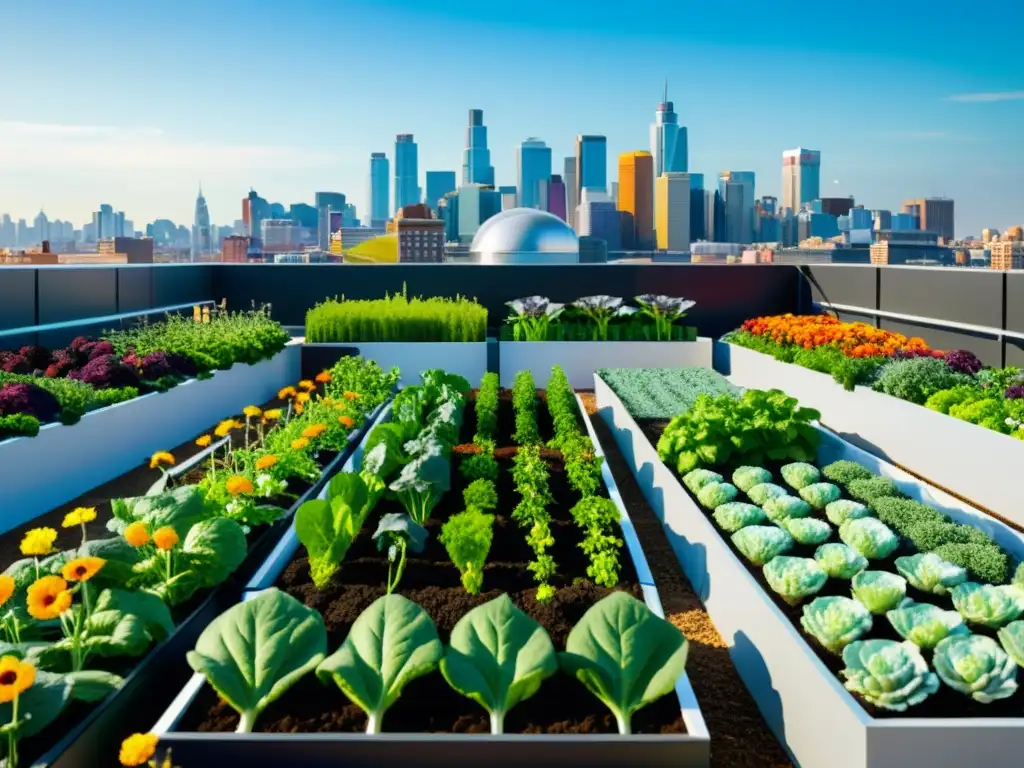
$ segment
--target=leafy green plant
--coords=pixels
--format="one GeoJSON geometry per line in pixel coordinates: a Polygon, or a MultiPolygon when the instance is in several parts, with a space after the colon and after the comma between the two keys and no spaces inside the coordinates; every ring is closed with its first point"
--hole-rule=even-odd
{"type": "Polygon", "coordinates": [[[612,589],[618,583],[620,570],[619,553],[624,541],[614,534],[618,526],[621,514],[615,502],[603,497],[590,496],[582,499],[571,509],[571,514],[576,524],[584,533],[584,539],[579,545],[590,560],[586,573],[593,579],[595,584],[612,589]]]}
{"type": "Polygon", "coordinates": [[[513,406],[515,414],[515,431],[512,439],[519,445],[528,445],[541,442],[537,425],[536,414],[536,390],[531,372],[526,369],[516,374],[513,385],[513,406]]]}
{"type": "Polygon", "coordinates": [[[645,368],[599,369],[597,373],[622,401],[630,415],[636,420],[666,420],[690,409],[700,394],[715,396],[726,395],[736,396],[741,391],[720,374],[709,368],[645,368]]]}
{"type": "Polygon", "coordinates": [[[494,449],[493,444],[484,444],[481,451],[470,455],[464,458],[459,466],[460,473],[470,481],[485,479],[493,482],[497,480],[500,470],[498,463],[493,454],[494,449]]]}
{"type": "Polygon", "coordinates": [[[767,520],[766,516],[762,509],[754,505],[741,502],[730,502],[716,508],[712,516],[716,524],[724,531],[730,534],[748,526],[761,524],[767,520]]]}
{"type": "Polygon", "coordinates": [[[902,712],[921,703],[939,689],[939,678],[929,671],[927,663],[916,645],[881,639],[864,641],[856,641],[847,645],[842,654],[845,667],[842,672],[847,690],[859,694],[872,705],[893,711],[902,712]]]}
{"type": "Polygon", "coordinates": [[[480,387],[477,393],[475,403],[475,412],[477,420],[476,433],[474,437],[475,442],[482,440],[497,440],[499,397],[499,378],[497,373],[489,372],[482,377],[480,387]]]}
{"type": "Polygon", "coordinates": [[[471,482],[463,491],[463,498],[467,507],[472,506],[484,511],[492,510],[497,507],[498,499],[497,491],[493,481],[486,479],[478,479],[471,482]]]}
{"type": "Polygon", "coordinates": [[[936,392],[971,383],[971,377],[965,374],[955,372],[949,368],[943,360],[930,357],[917,358],[888,361],[881,369],[873,385],[874,390],[905,400],[922,405],[936,392]]]}
{"type": "Polygon", "coordinates": [[[858,600],[842,597],[819,597],[804,606],[801,621],[802,627],[829,651],[838,654],[849,644],[870,630],[873,622],[871,613],[858,600]]]}
{"type": "Polygon", "coordinates": [[[944,560],[935,553],[924,553],[910,556],[900,557],[895,560],[895,568],[913,587],[923,592],[942,596],[949,594],[953,588],[967,581],[968,575],[966,569],[944,560]]]}
{"type": "Polygon", "coordinates": [[[853,577],[851,581],[852,594],[858,600],[873,614],[884,614],[900,605],[906,597],[907,581],[900,576],[884,571],[862,571],[853,577]]]}
{"type": "Polygon", "coordinates": [[[744,557],[753,565],[763,566],[777,556],[790,550],[794,544],[794,539],[788,532],[778,527],[753,525],[742,528],[730,537],[732,542],[744,557]]]}
{"type": "Polygon", "coordinates": [[[735,470],[731,478],[734,485],[740,490],[745,493],[749,492],[754,486],[765,483],[771,483],[773,478],[771,472],[761,467],[742,466],[735,470]]]}
{"type": "Polygon", "coordinates": [[[760,483],[750,488],[747,494],[754,503],[763,507],[770,499],[784,496],[788,496],[787,491],[782,487],[773,483],[764,482],[766,483],[760,483]]]}
{"type": "Polygon", "coordinates": [[[39,420],[35,417],[27,414],[19,413],[0,416],[0,440],[18,437],[35,437],[39,432],[41,426],[39,420]]]}
{"type": "Polygon", "coordinates": [[[513,465],[513,479],[521,500],[511,515],[519,526],[527,531],[527,543],[534,553],[534,560],[527,566],[539,584],[537,596],[538,601],[543,602],[554,596],[555,590],[550,581],[557,571],[556,563],[548,551],[555,542],[550,527],[551,518],[547,507],[553,500],[549,486],[549,474],[547,465],[541,456],[539,444],[521,446],[515,457],[513,465]]]}
{"type": "Polygon", "coordinates": [[[840,489],[831,483],[823,482],[807,485],[800,489],[800,497],[811,505],[815,510],[823,510],[831,503],[840,499],[841,493],[840,489]]]}
{"type": "Polygon", "coordinates": [[[705,485],[698,491],[697,496],[699,502],[707,509],[714,509],[720,506],[728,503],[734,501],[738,494],[738,490],[731,483],[710,483],[705,485]]]}
{"type": "Polygon", "coordinates": [[[786,519],[804,518],[812,515],[812,508],[806,501],[792,496],[778,496],[767,499],[763,505],[763,509],[768,518],[774,522],[786,519]]]}
{"type": "Polygon", "coordinates": [[[706,469],[695,469],[683,475],[682,479],[685,486],[695,495],[706,485],[725,482],[722,475],[706,469]]]}
{"type": "Polygon", "coordinates": [[[443,496],[451,488],[451,471],[450,458],[443,444],[437,441],[431,441],[424,446],[422,451],[403,466],[398,478],[390,484],[389,488],[405,509],[413,521],[422,526],[429,518],[432,511],[443,496]]]}
{"type": "Polygon", "coordinates": [[[1012,696],[1017,690],[1017,666],[993,638],[972,634],[960,634],[947,637],[936,645],[932,659],[936,674],[946,685],[980,703],[986,704],[1012,696]]]}
{"type": "Polygon", "coordinates": [[[792,488],[798,491],[805,487],[818,482],[820,478],[820,472],[814,465],[804,462],[795,462],[784,465],[781,469],[780,472],[784,481],[792,488]]]}
{"type": "Polygon", "coordinates": [[[973,578],[991,584],[1004,584],[1008,579],[1010,566],[1007,553],[994,544],[966,543],[948,542],[934,549],[934,554],[958,566],[965,568],[973,578]]]}
{"type": "Polygon", "coordinates": [[[571,303],[570,307],[576,312],[587,318],[593,326],[593,341],[604,341],[608,340],[609,325],[614,318],[625,316],[635,313],[637,309],[624,304],[622,298],[603,295],[597,295],[580,298],[571,303]]]}
{"type": "Polygon", "coordinates": [[[785,518],[775,521],[776,525],[787,531],[799,545],[816,546],[828,540],[832,534],[832,527],[824,521],[809,517],[807,518],[785,518]]]}
{"type": "Polygon", "coordinates": [[[671,692],[685,669],[689,645],[684,635],[671,624],[655,615],[646,605],[623,592],[616,591],[591,606],[569,634],[566,644],[566,651],[559,654],[559,667],[579,681],[609,708],[616,719],[620,734],[630,734],[633,713],[671,692]]]}
{"type": "Polygon", "coordinates": [[[872,512],[868,507],[861,503],[846,499],[840,499],[826,504],[825,511],[826,516],[831,523],[838,526],[849,519],[854,519],[871,516],[872,512]]]}
{"type": "Polygon", "coordinates": [[[956,609],[966,621],[993,629],[1001,627],[1018,618],[1024,610],[1024,595],[1017,587],[1010,585],[997,586],[980,584],[973,582],[965,582],[954,587],[951,591],[952,600],[956,609]]]}
{"type": "Polygon", "coordinates": [[[672,325],[684,317],[689,310],[696,305],[695,301],[655,294],[644,294],[634,298],[640,308],[640,313],[650,319],[654,326],[656,339],[660,341],[667,341],[672,339],[672,325]]]}
{"type": "Polygon", "coordinates": [[[502,734],[505,715],[515,706],[536,694],[544,680],[558,671],[559,663],[553,644],[543,627],[516,607],[505,593],[471,610],[457,622],[452,631],[450,644],[440,662],[440,670],[452,689],[483,706],[490,713],[491,734],[502,734]]]}
{"type": "Polygon", "coordinates": [[[821,473],[825,479],[842,486],[846,486],[854,480],[869,479],[874,476],[872,472],[862,465],[856,462],[847,460],[840,460],[831,463],[822,468],[821,473]]]}
{"type": "Polygon", "coordinates": [[[957,611],[948,611],[927,603],[912,603],[886,612],[886,616],[893,628],[906,640],[913,643],[924,650],[931,650],[947,636],[958,634],[966,634],[968,631],[963,619],[957,611]]]}
{"type": "Polygon", "coordinates": [[[238,733],[250,733],[260,713],[303,676],[314,669],[324,659],[327,641],[326,631],[320,614],[287,594],[272,588],[225,611],[202,632],[194,650],[187,653],[187,661],[194,671],[203,675],[220,696],[241,715],[238,733]]]}
{"type": "Polygon", "coordinates": [[[868,560],[857,551],[845,544],[839,543],[827,543],[818,547],[814,554],[815,560],[831,578],[844,579],[848,580],[868,567],[868,560]]]}
{"type": "Polygon", "coordinates": [[[558,321],[565,308],[564,304],[554,303],[545,297],[539,296],[530,296],[505,303],[513,311],[505,321],[513,327],[514,341],[544,341],[548,340],[550,326],[558,321]]]}
{"type": "Polygon", "coordinates": [[[1018,666],[1024,667],[1024,620],[1019,620],[1010,623],[998,630],[997,634],[1002,647],[1009,656],[1016,662],[1018,666]]]}
{"type": "Polygon", "coordinates": [[[870,560],[882,560],[890,556],[899,547],[899,538],[884,524],[875,518],[865,517],[845,521],[839,528],[840,537],[842,541],[870,560]]]}
{"type": "Polygon", "coordinates": [[[790,557],[779,555],[763,566],[763,575],[770,588],[779,595],[788,604],[794,606],[811,596],[818,593],[824,586],[828,578],[826,572],[811,558],[790,557]]]}
{"type": "Polygon", "coordinates": [[[390,594],[379,598],[360,614],[340,648],[316,667],[317,677],[326,684],[332,682],[354,703],[366,712],[368,718],[366,734],[380,734],[384,715],[399,697],[408,683],[434,670],[442,659],[443,649],[433,622],[427,613],[415,603],[397,594],[390,594]]]}
{"type": "Polygon", "coordinates": [[[847,485],[847,491],[852,498],[872,507],[874,501],[881,498],[907,498],[894,482],[888,478],[877,476],[869,479],[858,479],[850,481],[847,485]]]}
{"type": "Polygon", "coordinates": [[[428,533],[424,527],[413,520],[409,515],[401,513],[390,513],[382,516],[373,537],[377,544],[378,550],[387,552],[388,570],[387,593],[391,594],[397,587],[405,570],[408,552],[418,553],[423,550],[428,533]]]}
{"type": "Polygon", "coordinates": [[[483,567],[491,546],[493,535],[494,516],[485,513],[475,506],[467,506],[466,510],[449,518],[443,526],[440,541],[445,547],[450,559],[460,571],[461,579],[464,589],[471,594],[479,594],[483,581],[483,567]]]}
{"type": "Polygon", "coordinates": [[[4,738],[0,746],[0,754],[6,753],[4,763],[11,768],[16,768],[18,764],[18,742],[41,732],[55,721],[72,699],[74,694],[74,678],[70,675],[59,674],[37,670],[31,686],[11,702],[0,702],[0,720],[5,726],[4,738]]]}

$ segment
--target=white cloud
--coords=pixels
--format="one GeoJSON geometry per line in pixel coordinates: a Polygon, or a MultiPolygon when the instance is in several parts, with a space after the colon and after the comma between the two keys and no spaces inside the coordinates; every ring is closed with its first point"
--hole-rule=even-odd
{"type": "Polygon", "coordinates": [[[1024,100],[1024,90],[1017,91],[993,92],[985,92],[962,94],[950,96],[947,100],[958,102],[995,102],[1024,100]]]}
{"type": "Polygon", "coordinates": [[[199,173],[248,170],[316,168],[334,162],[337,158],[328,153],[287,146],[225,144],[184,139],[168,135],[159,128],[48,124],[0,121],[0,165],[5,171],[70,170],[113,171],[122,169],[192,171],[199,173]]]}

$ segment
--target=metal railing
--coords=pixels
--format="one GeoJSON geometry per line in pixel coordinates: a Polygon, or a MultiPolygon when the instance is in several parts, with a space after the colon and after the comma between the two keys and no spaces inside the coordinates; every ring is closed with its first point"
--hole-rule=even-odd
{"type": "Polygon", "coordinates": [[[988,326],[977,325],[942,319],[918,316],[858,306],[814,301],[813,306],[819,310],[830,310],[888,319],[924,326],[961,331],[974,334],[994,337],[1000,341],[1006,338],[1024,340],[1024,332],[1020,332],[988,326]]]}
{"type": "Polygon", "coordinates": [[[112,324],[141,317],[157,314],[164,314],[192,309],[194,306],[215,305],[214,300],[201,300],[187,303],[131,312],[72,320],[10,329],[0,330],[0,338],[5,337],[25,335],[72,329],[79,327],[103,324],[108,323],[112,324]]]}

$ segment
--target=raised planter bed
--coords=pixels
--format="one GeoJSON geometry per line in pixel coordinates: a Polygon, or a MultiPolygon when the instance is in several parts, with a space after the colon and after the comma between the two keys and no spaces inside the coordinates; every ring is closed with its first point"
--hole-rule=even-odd
{"type": "MultiPolygon", "coordinates": [[[[837,768],[895,768],[910,765],[948,766],[979,765],[1013,765],[1024,748],[1024,718],[923,718],[910,716],[888,719],[872,717],[840,683],[755,578],[667,466],[659,459],[656,449],[610,388],[595,376],[595,390],[600,416],[608,425],[652,508],[661,520],[682,567],[722,635],[730,642],[730,656],[770,727],[800,766],[828,765],[837,768]]],[[[1011,529],[939,490],[923,484],[897,468],[823,431],[819,461],[854,460],[894,480],[909,496],[939,508],[959,522],[968,522],[985,531],[1014,555],[1021,556],[1022,541],[1011,529]]]]}
{"type": "Polygon", "coordinates": [[[402,371],[400,386],[420,383],[419,373],[425,370],[439,368],[451,373],[460,375],[473,382],[478,381],[487,370],[487,341],[479,342],[369,342],[347,343],[314,343],[304,344],[306,353],[315,356],[315,361],[311,364],[314,369],[319,370],[330,367],[338,358],[348,355],[358,355],[375,360],[384,371],[396,366],[402,371]]]}
{"type": "MultiPolygon", "coordinates": [[[[269,733],[243,734],[199,732],[194,728],[217,704],[203,677],[196,674],[154,728],[163,746],[172,748],[176,761],[225,764],[270,765],[285,762],[313,767],[335,765],[341,760],[351,766],[448,765],[508,765],[571,763],[607,766],[708,766],[710,738],[688,680],[683,674],[676,687],[677,701],[666,698],[648,708],[650,721],[641,725],[645,709],[635,715],[635,736],[606,733],[509,733],[501,736],[483,735],[477,720],[486,723],[486,713],[473,703],[454,695],[462,725],[459,733],[441,732],[448,724],[453,695],[438,674],[411,683],[384,723],[402,731],[370,736],[354,732],[324,732],[328,729],[356,731],[361,723],[348,720],[339,728],[335,710],[350,710],[340,692],[323,687],[314,679],[305,680],[279,701],[282,708],[327,696],[333,719],[317,721],[317,733],[269,733]],[[660,733],[657,725],[673,709],[686,734],[660,733]],[[429,729],[415,723],[427,715],[438,723],[429,729]]],[[[355,580],[349,586],[331,585],[317,603],[335,628],[349,621],[338,613],[349,600],[365,604],[382,589],[378,578],[381,562],[371,564],[372,542],[367,539],[354,545],[334,581],[355,580]],[[339,603],[339,589],[347,596],[339,603]]],[[[619,507],[625,551],[620,586],[638,593],[657,614],[663,615],[650,572],[609,470],[605,466],[601,472],[609,496],[619,507]]],[[[249,583],[247,598],[283,580],[282,588],[293,592],[306,577],[303,553],[293,527],[249,583]]],[[[443,583],[458,585],[457,572],[425,554],[419,562],[411,560],[401,589],[425,606],[428,598],[443,637],[447,632],[436,612],[438,605],[449,605],[461,591],[426,585],[407,586],[418,568],[432,570],[435,582],[442,570],[451,572],[443,583]]],[[[499,545],[497,529],[489,567],[485,574],[484,591],[472,604],[484,603],[498,582],[510,592],[524,589],[521,577],[515,577],[511,541],[499,545]]],[[[579,686],[573,680],[551,678],[535,698],[522,703],[507,717],[508,730],[515,730],[514,715],[565,695],[562,685],[579,686]]],[[[558,585],[565,590],[574,590],[572,616],[582,615],[602,587],[558,585]]],[[[461,490],[457,481],[439,509],[461,509],[461,490]]],[[[361,464],[361,450],[357,450],[348,461],[345,471],[355,471],[361,464]]],[[[275,732],[277,714],[267,711],[262,722],[275,732]]],[[[455,616],[444,615],[443,624],[456,620],[466,606],[454,607],[455,616]]],[[[323,706],[315,704],[298,718],[305,721],[323,706]]],[[[589,706],[582,687],[575,691],[583,708],[589,706]]],[[[332,647],[343,638],[341,633],[332,630],[332,647]]],[[[588,421],[584,418],[597,451],[601,450],[588,421]]],[[[512,491],[499,480],[499,497],[512,491]]],[[[571,549],[561,549],[555,555],[568,560],[571,549]]],[[[473,435],[473,426],[463,426],[463,435],[473,435]]],[[[571,722],[581,713],[567,713],[571,722]]]]}
{"type": "Polygon", "coordinates": [[[720,350],[716,354],[716,367],[734,383],[743,387],[778,388],[797,398],[800,402],[821,412],[821,422],[847,440],[967,499],[1024,529],[1024,510],[1014,484],[1006,481],[1006,468],[1024,463],[1024,442],[985,428],[861,386],[847,392],[829,375],[779,361],[765,354],[732,344],[719,343],[720,350]]]}
{"type": "MultiPolygon", "coordinates": [[[[345,450],[333,456],[324,466],[319,480],[308,488],[289,509],[286,516],[266,529],[251,542],[245,560],[229,579],[209,592],[190,615],[176,627],[175,632],[154,648],[136,665],[121,687],[75,724],[70,718],[64,736],[31,765],[55,768],[78,768],[92,763],[97,755],[115,754],[125,731],[144,729],[153,721],[177,689],[188,680],[191,673],[185,661],[185,655],[208,624],[221,613],[239,600],[250,580],[291,527],[291,518],[302,503],[319,495],[329,480],[350,458],[369,429],[381,418],[387,407],[386,403],[374,411],[360,428],[351,433],[345,450]]],[[[35,739],[45,739],[59,730],[67,713],[35,739]]],[[[26,752],[31,749],[31,741],[26,741],[22,749],[26,752]]]]}
{"type": "Polygon", "coordinates": [[[565,371],[571,386],[578,389],[592,388],[593,374],[597,369],[609,367],[637,368],[644,367],[712,367],[712,339],[699,336],[695,341],[547,341],[541,342],[499,341],[500,379],[502,386],[511,386],[515,374],[522,370],[531,370],[538,387],[545,387],[553,365],[560,365],[565,371]]]}
{"type": "Polygon", "coordinates": [[[0,534],[10,530],[134,468],[154,452],[182,443],[227,414],[237,412],[247,405],[269,401],[281,387],[299,379],[301,344],[292,342],[276,355],[255,365],[237,364],[206,379],[193,379],[164,392],[150,394],[88,413],[76,425],[46,424],[37,436],[0,441],[0,464],[3,468],[5,494],[0,509],[0,534]]]}

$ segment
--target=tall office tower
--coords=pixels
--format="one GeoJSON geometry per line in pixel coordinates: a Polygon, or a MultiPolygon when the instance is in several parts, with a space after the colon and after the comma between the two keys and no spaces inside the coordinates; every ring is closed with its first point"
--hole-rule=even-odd
{"type": "Polygon", "coordinates": [[[191,260],[196,261],[199,257],[213,252],[213,247],[209,211],[200,185],[195,205],[191,244],[191,260]]]}
{"type": "Polygon", "coordinates": [[[801,148],[784,151],[782,159],[782,206],[797,212],[801,210],[804,204],[820,198],[820,167],[821,155],[820,151],[801,148]]]}
{"type": "Polygon", "coordinates": [[[500,192],[492,187],[478,184],[462,185],[458,190],[458,234],[460,242],[470,243],[480,226],[487,220],[501,211],[502,201],[500,192]]]}
{"type": "Polygon", "coordinates": [[[576,184],[578,199],[582,200],[580,193],[584,188],[602,192],[607,192],[607,154],[606,137],[597,135],[578,135],[576,141],[576,184]]]}
{"type": "Polygon", "coordinates": [[[96,240],[112,238],[120,235],[116,230],[117,221],[115,212],[110,204],[101,204],[99,211],[93,213],[93,222],[96,240]]]}
{"type": "Polygon", "coordinates": [[[456,175],[454,171],[426,171],[426,203],[436,214],[439,202],[448,192],[454,192],[457,188],[456,179],[456,175]]]}
{"type": "Polygon", "coordinates": [[[906,201],[903,206],[903,212],[918,216],[920,230],[936,233],[945,243],[954,240],[954,200],[946,198],[922,198],[906,201]]]}
{"type": "Polygon", "coordinates": [[[724,171],[719,174],[719,190],[725,209],[725,233],[727,242],[750,243],[753,239],[754,223],[755,173],[751,171],[724,171]],[[730,203],[728,196],[729,185],[740,185],[743,191],[734,194],[734,200],[730,203]],[[738,198],[742,198],[742,202],[738,198]]]}
{"type": "Polygon", "coordinates": [[[655,178],[666,172],[688,172],[688,140],[686,127],[678,125],[678,117],[674,110],[674,104],[667,99],[667,79],[663,99],[657,109],[654,122],[650,127],[651,153],[653,157],[655,178]]]}
{"type": "Polygon", "coordinates": [[[34,224],[36,238],[40,243],[44,240],[50,240],[50,223],[46,215],[42,210],[40,213],[35,217],[34,224]]]}
{"type": "Polygon", "coordinates": [[[494,169],[491,163],[489,150],[487,144],[487,129],[483,122],[483,111],[479,109],[470,109],[469,114],[469,123],[466,133],[466,147],[464,151],[463,172],[463,185],[473,184],[494,185],[494,169]]]}
{"type": "Polygon", "coordinates": [[[690,204],[691,182],[688,172],[668,172],[658,176],[655,185],[655,229],[657,240],[657,249],[665,251],[688,251],[690,247],[690,204]]]}
{"type": "Polygon", "coordinates": [[[623,215],[623,239],[622,247],[626,249],[651,250],[654,246],[654,178],[653,174],[654,162],[652,154],[644,150],[620,154],[618,164],[619,188],[618,209],[623,215]]]}
{"type": "Polygon", "coordinates": [[[346,195],[342,193],[325,191],[315,192],[316,227],[318,235],[318,247],[325,251],[329,250],[330,244],[330,215],[332,211],[336,213],[344,211],[347,204],[346,195]]]}
{"type": "Polygon", "coordinates": [[[370,226],[374,228],[383,228],[386,222],[390,218],[389,213],[390,167],[388,157],[382,152],[373,152],[370,157],[370,177],[369,181],[370,189],[369,195],[370,205],[370,226]]]}
{"type": "Polygon", "coordinates": [[[704,193],[704,173],[690,173],[691,192],[690,197],[690,238],[692,242],[706,239],[706,197],[704,193]]]}
{"type": "Polygon", "coordinates": [[[563,181],[566,191],[566,220],[570,227],[575,228],[575,222],[576,210],[579,199],[577,184],[576,167],[576,157],[564,157],[563,170],[563,181]]]}
{"type": "Polygon", "coordinates": [[[548,206],[548,189],[550,184],[552,171],[552,157],[551,150],[542,140],[531,137],[521,143],[517,151],[517,175],[518,203],[520,207],[546,210],[548,206]]]}
{"type": "Polygon", "coordinates": [[[582,191],[577,213],[577,226],[580,237],[592,237],[606,241],[608,251],[616,251],[621,249],[621,237],[620,214],[610,196],[602,190],[586,186],[582,191]]]}
{"type": "Polygon", "coordinates": [[[566,186],[562,179],[561,175],[555,174],[552,175],[548,193],[548,211],[565,221],[567,216],[566,203],[566,186]]]}
{"type": "Polygon", "coordinates": [[[406,205],[411,205],[419,202],[418,169],[418,149],[412,134],[397,134],[395,148],[395,166],[394,211],[396,212],[406,205]]]}
{"type": "Polygon", "coordinates": [[[778,210],[778,199],[771,196],[762,196],[755,204],[755,226],[753,236],[753,242],[765,243],[776,242],[780,239],[777,214],[778,210]]]}

